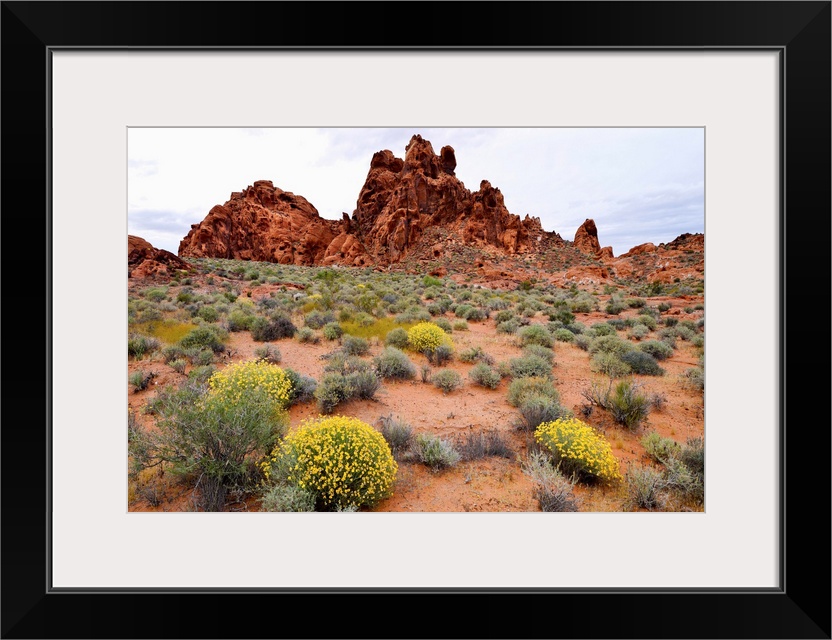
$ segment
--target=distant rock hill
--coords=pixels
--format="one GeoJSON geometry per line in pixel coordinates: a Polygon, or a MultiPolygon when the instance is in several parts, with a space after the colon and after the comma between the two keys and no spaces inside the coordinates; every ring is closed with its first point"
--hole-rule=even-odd
{"type": "MultiPolygon", "coordinates": [[[[454,148],[445,145],[437,155],[430,142],[415,134],[406,147],[404,160],[395,156],[389,149],[374,153],[365,182],[359,193],[355,210],[338,220],[323,219],[315,207],[302,196],[281,190],[268,180],[260,180],[232,195],[226,203],[214,206],[200,223],[194,225],[178,247],[179,257],[208,257],[273,262],[281,264],[427,268],[440,272],[473,268],[489,279],[514,279],[520,276],[507,265],[533,264],[536,269],[559,270],[570,264],[582,264],[581,271],[601,280],[614,276],[619,259],[615,258],[611,247],[601,247],[595,222],[589,218],[577,229],[573,241],[566,241],[557,233],[544,231],[539,218],[509,213],[500,190],[485,179],[473,193],[455,176],[456,157],[454,148]]],[[[626,257],[672,250],[704,252],[703,234],[684,234],[669,244],[657,246],[647,243],[633,248],[626,257]]],[[[640,270],[625,266],[624,271],[633,275],[640,270]]]]}
{"type": "Polygon", "coordinates": [[[156,248],[140,236],[128,235],[128,277],[137,279],[166,281],[178,271],[191,269],[191,265],[169,251],[156,248]]]}

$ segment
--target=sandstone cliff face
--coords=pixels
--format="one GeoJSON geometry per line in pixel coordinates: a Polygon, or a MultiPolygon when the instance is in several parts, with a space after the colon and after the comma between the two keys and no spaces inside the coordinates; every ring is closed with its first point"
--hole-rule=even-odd
{"type": "Polygon", "coordinates": [[[510,254],[533,251],[544,234],[539,219],[514,215],[507,210],[500,190],[483,179],[478,191],[471,193],[455,175],[456,159],[454,148],[445,145],[437,156],[430,142],[415,134],[407,146],[404,160],[397,159],[390,151],[380,151],[373,156],[367,178],[359,196],[353,219],[364,246],[381,264],[397,263],[417,244],[427,228],[440,227],[459,236],[465,244],[488,245],[510,254]]]}
{"type": "Polygon", "coordinates": [[[212,257],[303,265],[323,264],[327,259],[360,266],[368,261],[358,242],[347,243],[341,222],[322,219],[313,205],[301,196],[276,188],[271,181],[260,180],[240,192],[234,192],[225,204],[214,206],[202,222],[194,225],[179,246],[179,255],[185,257],[212,257]],[[348,253],[341,252],[345,244],[351,246],[348,253]],[[338,244],[331,246],[338,237],[338,244]]]}
{"type": "Polygon", "coordinates": [[[170,252],[154,248],[149,242],[138,236],[128,235],[128,278],[168,281],[179,270],[187,270],[191,268],[189,264],[170,252]]]}

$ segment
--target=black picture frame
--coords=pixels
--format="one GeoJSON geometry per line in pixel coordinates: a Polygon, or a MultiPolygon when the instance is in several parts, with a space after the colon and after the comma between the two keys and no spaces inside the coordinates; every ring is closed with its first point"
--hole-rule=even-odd
{"type": "MultiPolygon", "coordinates": [[[[395,3],[309,2],[2,2],[2,282],[4,303],[2,467],[1,618],[3,638],[459,637],[552,638],[830,638],[830,462],[829,367],[821,357],[823,375],[807,375],[808,352],[829,354],[829,331],[818,330],[809,348],[800,347],[808,329],[796,311],[824,296],[820,317],[828,317],[830,286],[830,2],[573,2],[395,3]],[[468,49],[472,50],[546,48],[646,50],[685,48],[706,50],[767,49],[779,51],[784,82],[781,98],[781,334],[781,539],[781,588],[770,590],[579,590],[564,592],[493,590],[479,592],[444,590],[273,592],[218,590],[171,592],[52,591],[49,581],[49,485],[59,480],[41,472],[49,466],[50,388],[51,331],[49,122],[50,51],[68,47],[85,49],[178,48],[193,50],[256,48],[468,49]]],[[[419,561],[406,553],[395,562],[419,561]]]]}

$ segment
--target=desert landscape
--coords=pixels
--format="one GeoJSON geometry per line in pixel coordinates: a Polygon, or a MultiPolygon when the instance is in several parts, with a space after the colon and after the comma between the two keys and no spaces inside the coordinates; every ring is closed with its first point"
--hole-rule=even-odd
{"type": "Polygon", "coordinates": [[[569,240],[544,228],[539,217],[510,213],[501,190],[484,178],[473,192],[456,176],[456,149],[446,145],[436,152],[430,141],[415,133],[399,158],[389,149],[374,153],[354,211],[338,220],[323,219],[312,202],[265,179],[255,180],[212,208],[183,237],[176,253],[158,248],[139,236],[128,235],[128,458],[127,507],[134,512],[226,511],[537,512],[704,511],[704,233],[682,233],[670,242],[645,241],[616,256],[612,247],[600,245],[597,223],[588,216],[569,240]]]}

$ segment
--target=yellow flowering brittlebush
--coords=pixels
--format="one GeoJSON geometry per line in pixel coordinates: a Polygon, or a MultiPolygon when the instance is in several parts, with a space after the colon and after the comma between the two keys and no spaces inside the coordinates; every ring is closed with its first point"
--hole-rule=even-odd
{"type": "Polygon", "coordinates": [[[575,418],[561,418],[554,421],[541,423],[535,430],[535,439],[549,450],[567,473],[575,472],[585,479],[598,479],[604,481],[614,482],[622,480],[619,463],[608,441],[592,427],[575,418]]]}
{"type": "Polygon", "coordinates": [[[451,340],[443,329],[437,325],[431,322],[421,322],[412,327],[408,331],[408,346],[415,351],[423,352],[429,350],[433,350],[442,345],[452,346],[451,340]]]}
{"type": "Polygon", "coordinates": [[[280,408],[286,408],[289,403],[292,387],[291,381],[283,369],[264,360],[253,360],[232,364],[213,374],[209,381],[209,395],[215,399],[221,399],[232,404],[239,404],[244,401],[247,392],[256,390],[265,392],[277,403],[280,408]]]}
{"type": "Polygon", "coordinates": [[[309,419],[286,437],[282,444],[277,447],[262,468],[268,478],[270,464],[284,464],[287,482],[316,493],[318,504],[325,508],[372,506],[392,494],[392,487],[398,470],[398,466],[384,437],[370,425],[356,418],[336,415],[309,419]]]}

